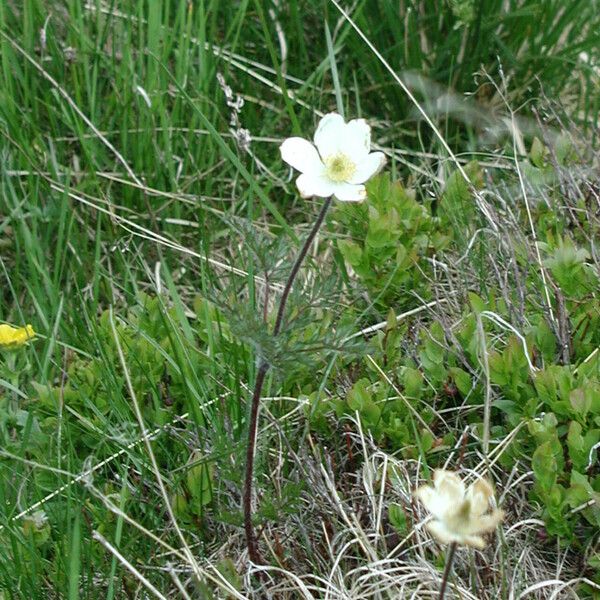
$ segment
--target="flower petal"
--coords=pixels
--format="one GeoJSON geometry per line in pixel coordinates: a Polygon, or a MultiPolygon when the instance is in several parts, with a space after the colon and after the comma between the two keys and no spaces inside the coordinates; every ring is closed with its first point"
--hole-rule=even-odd
{"type": "Polygon", "coordinates": [[[346,139],[346,125],[342,116],[337,113],[333,112],[324,116],[320,121],[314,136],[314,142],[323,161],[328,157],[336,154],[345,149],[346,139]]]}
{"type": "Polygon", "coordinates": [[[422,486],[417,489],[414,494],[431,514],[438,519],[443,519],[445,516],[449,508],[446,503],[444,497],[439,494],[433,487],[425,485],[427,486],[422,486]]]}
{"type": "Polygon", "coordinates": [[[362,161],[357,164],[355,173],[353,175],[349,180],[350,183],[357,184],[364,183],[381,170],[386,161],[385,155],[381,152],[373,152],[364,158],[362,161]]]}
{"type": "Polygon", "coordinates": [[[324,167],[316,148],[309,141],[299,137],[294,137],[286,139],[281,145],[280,148],[282,159],[294,168],[303,173],[318,173],[322,171],[324,167]]]}
{"type": "Polygon", "coordinates": [[[313,196],[324,197],[324,198],[333,195],[336,188],[336,184],[322,175],[310,173],[305,173],[297,177],[296,184],[300,193],[303,198],[308,198],[313,196]]]}
{"type": "Polygon", "coordinates": [[[360,162],[366,158],[370,151],[371,139],[371,128],[364,119],[353,119],[346,124],[345,128],[344,143],[343,145],[345,153],[356,162],[360,162]]]}
{"type": "Polygon", "coordinates": [[[427,529],[438,542],[444,544],[449,544],[455,542],[461,545],[468,545],[480,549],[485,548],[485,541],[480,535],[462,535],[447,528],[443,522],[435,520],[426,524],[427,529]]]}
{"type": "Polygon", "coordinates": [[[485,543],[484,539],[480,536],[476,535],[466,535],[463,539],[463,543],[470,546],[480,549],[482,549],[485,547],[485,543]]]}
{"type": "Polygon", "coordinates": [[[477,517],[473,517],[469,525],[469,533],[487,533],[495,530],[497,526],[502,520],[504,516],[504,511],[500,510],[495,510],[490,514],[477,517]]]}
{"type": "Polygon", "coordinates": [[[459,476],[452,472],[440,469],[435,470],[433,478],[435,487],[439,494],[443,495],[448,503],[461,503],[465,495],[465,485],[459,476]]]}
{"type": "Polygon", "coordinates": [[[430,513],[435,514],[434,508],[436,507],[437,492],[430,486],[426,485],[420,487],[414,492],[414,496],[420,500],[421,502],[430,513]]]}
{"type": "Polygon", "coordinates": [[[36,335],[31,325],[27,325],[24,327],[16,327],[6,324],[0,324],[0,348],[12,349],[25,344],[30,340],[34,338],[36,335]]]}
{"type": "Polygon", "coordinates": [[[493,490],[489,482],[482,479],[479,479],[471,485],[467,491],[467,496],[470,500],[473,514],[477,516],[483,515],[489,509],[489,503],[493,496],[493,490]]]}
{"type": "Polygon", "coordinates": [[[451,531],[445,526],[443,522],[436,520],[432,520],[425,525],[428,530],[437,541],[443,544],[449,544],[453,542],[464,543],[464,538],[451,531]]]}
{"type": "Polygon", "coordinates": [[[367,196],[366,190],[364,185],[359,185],[348,183],[338,183],[332,182],[334,187],[333,195],[340,201],[357,202],[363,201],[367,196]]]}

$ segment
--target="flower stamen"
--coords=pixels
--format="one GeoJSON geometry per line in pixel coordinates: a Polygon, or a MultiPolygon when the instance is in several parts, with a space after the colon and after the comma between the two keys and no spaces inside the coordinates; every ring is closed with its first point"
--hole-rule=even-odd
{"type": "Polygon", "coordinates": [[[353,176],[356,171],[356,164],[346,155],[342,153],[338,153],[325,158],[324,162],[326,170],[326,174],[332,181],[339,182],[346,182],[353,176]]]}

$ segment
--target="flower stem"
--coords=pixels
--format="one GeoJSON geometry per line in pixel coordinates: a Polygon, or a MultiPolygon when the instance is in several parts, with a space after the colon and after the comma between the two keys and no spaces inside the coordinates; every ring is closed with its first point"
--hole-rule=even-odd
{"type": "Polygon", "coordinates": [[[246,468],[243,497],[244,523],[247,547],[250,560],[256,564],[261,564],[264,562],[258,549],[258,543],[252,522],[253,473],[258,421],[258,412],[260,400],[260,396],[268,368],[267,362],[261,362],[256,378],[255,384],[250,412],[246,458],[246,468]]]}
{"type": "MultiPolygon", "coordinates": [[[[270,364],[261,358],[256,378],[251,403],[249,419],[245,477],[243,495],[244,523],[247,547],[250,560],[256,564],[264,563],[258,547],[258,542],[252,522],[252,503],[254,476],[254,464],[258,427],[258,417],[261,393],[270,364]]],[[[295,279],[306,256],[322,224],[332,201],[331,197],[326,199],[313,226],[300,251],[289,274],[280,299],[273,332],[274,336],[278,336],[282,328],[286,305],[295,279]]]]}
{"type": "Polygon", "coordinates": [[[448,581],[452,568],[452,566],[457,546],[456,542],[451,543],[447,554],[445,567],[444,571],[441,585],[440,589],[439,600],[443,600],[445,593],[448,581]]]}

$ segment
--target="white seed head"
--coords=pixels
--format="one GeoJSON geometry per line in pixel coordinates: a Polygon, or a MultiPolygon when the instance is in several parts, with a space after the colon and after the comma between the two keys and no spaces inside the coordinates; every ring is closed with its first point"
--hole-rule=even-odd
{"type": "Polygon", "coordinates": [[[455,542],[459,544],[482,548],[485,544],[482,534],[493,531],[501,521],[504,515],[503,511],[490,507],[493,503],[493,490],[490,484],[483,480],[477,480],[467,490],[461,479],[454,473],[443,470],[436,470],[433,478],[434,486],[422,486],[416,490],[415,495],[433,516],[433,520],[427,523],[427,527],[431,534],[441,543],[446,544],[455,542]]]}

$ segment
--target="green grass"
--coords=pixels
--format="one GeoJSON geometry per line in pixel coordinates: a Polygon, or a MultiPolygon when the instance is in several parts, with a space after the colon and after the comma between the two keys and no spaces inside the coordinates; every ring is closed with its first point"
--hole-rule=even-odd
{"type": "Polygon", "coordinates": [[[140,577],[93,536],[95,531],[166,597],[226,598],[225,580],[244,597],[266,597],[246,564],[240,509],[247,404],[260,355],[274,364],[265,389],[256,481],[260,497],[257,519],[266,553],[282,570],[267,584],[278,597],[324,598],[327,580],[331,598],[387,598],[414,591],[420,579],[437,590],[436,551],[418,524],[424,517],[410,500],[410,490],[437,465],[473,469],[481,465],[484,427],[500,457],[490,470],[517,536],[491,545],[503,556],[501,569],[493,552],[471,558],[492,574],[472,575],[467,554],[461,554],[455,580],[464,595],[508,597],[506,575],[519,593],[544,580],[588,577],[570,586],[579,597],[593,597],[599,553],[594,507],[578,509],[600,492],[596,465],[580,474],[571,423],[577,421],[588,446],[600,425],[598,391],[598,190],[593,178],[598,109],[600,12],[596,1],[523,0],[471,2],[358,0],[350,18],[409,88],[430,119],[429,123],[332,1],[99,1],[8,0],[0,7],[0,322],[33,325],[39,337],[25,348],[0,357],[0,598],[134,598],[142,595],[140,577]],[[291,134],[310,138],[320,115],[335,110],[370,120],[374,140],[389,156],[387,171],[410,192],[388,190],[384,179],[373,183],[369,207],[335,207],[292,295],[285,334],[274,340],[268,334],[281,284],[321,204],[299,198],[277,145],[291,134]],[[517,336],[492,315],[498,315],[525,337],[537,369],[561,378],[572,408],[544,391],[527,365],[517,336]],[[154,432],[151,445],[177,522],[169,518],[142,429],[154,432]],[[235,125],[217,74],[244,100],[235,125]],[[443,139],[479,189],[479,200],[464,186],[443,139]],[[544,504],[555,485],[565,489],[560,508],[544,504]],[[247,128],[252,138],[248,151],[236,143],[236,128],[247,128]],[[202,574],[185,554],[176,527],[180,527],[202,574]],[[489,206],[498,234],[476,207],[489,206]],[[549,411],[558,415],[556,427],[541,418],[549,411]],[[375,333],[355,334],[388,319],[375,333]],[[539,465],[556,465],[557,480],[539,465]],[[394,520],[384,508],[400,505],[394,520]],[[27,519],[41,509],[47,520],[27,519]],[[300,595],[298,578],[311,590],[300,595]]]}

